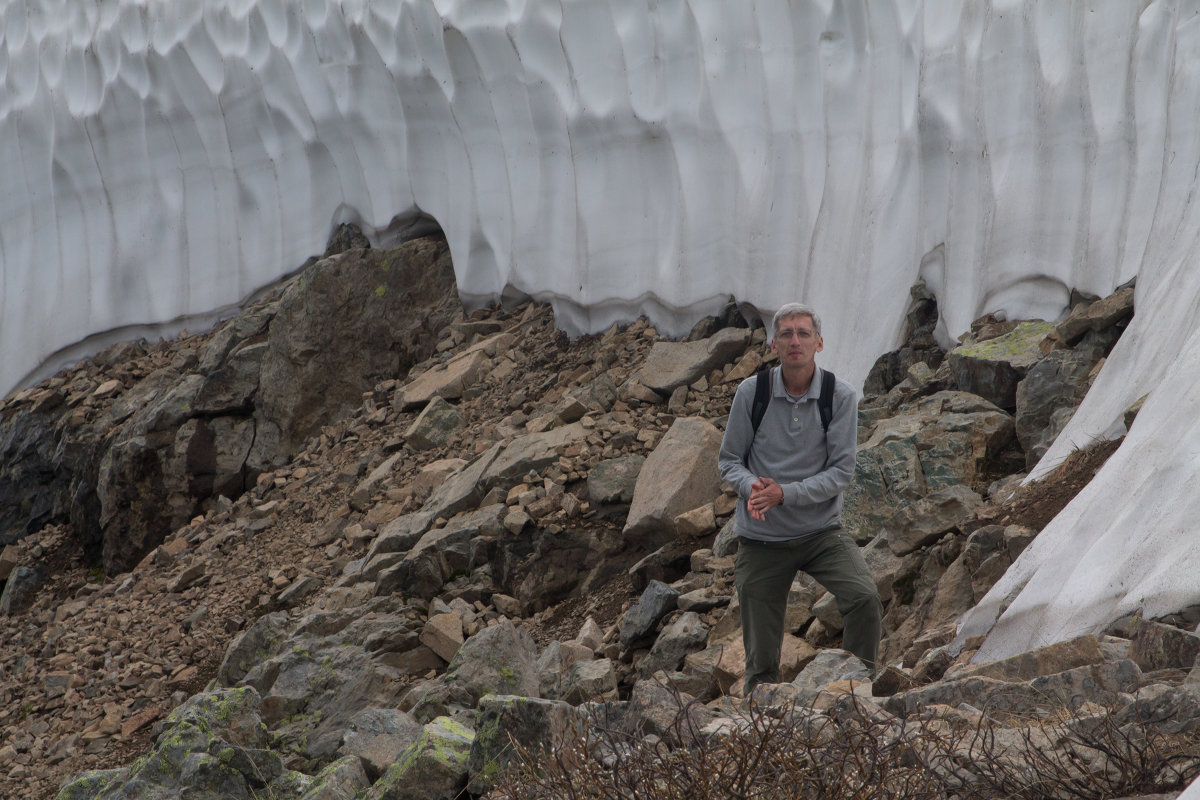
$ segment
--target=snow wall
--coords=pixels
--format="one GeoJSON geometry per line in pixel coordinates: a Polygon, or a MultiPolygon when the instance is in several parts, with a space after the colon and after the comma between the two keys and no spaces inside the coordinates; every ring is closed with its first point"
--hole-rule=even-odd
{"type": "Polygon", "coordinates": [[[992,630],[981,655],[997,657],[1089,630],[1135,608],[1150,616],[1200,601],[1200,548],[1191,546],[1200,509],[1195,466],[1200,448],[1200,279],[1196,183],[1200,160],[1200,6],[1196,2],[883,0],[341,0],[107,0],[8,0],[0,9],[0,391],[20,386],[118,338],[207,324],[320,251],[335,224],[353,221],[379,246],[394,243],[435,221],[448,235],[461,295],[468,306],[527,295],[553,303],[560,326],[580,334],[646,313],[664,332],[679,334],[732,298],[765,315],[792,298],[818,306],[825,319],[825,362],[859,383],[877,356],[897,345],[911,284],[923,278],[940,302],[939,338],[947,345],[982,312],[1055,319],[1063,313],[1072,287],[1100,295],[1137,276],[1137,315],[1083,406],[1038,470],[1050,468],[1076,445],[1108,434],[1134,399],[1151,393],[1126,442],[1087,490],[1054,521],[964,623],[964,635],[992,630]]]}

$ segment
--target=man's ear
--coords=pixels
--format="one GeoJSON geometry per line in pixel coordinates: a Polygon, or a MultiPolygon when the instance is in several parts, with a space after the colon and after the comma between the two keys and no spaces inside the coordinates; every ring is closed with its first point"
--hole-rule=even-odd
{"type": "Polygon", "coordinates": [[[815,352],[819,352],[823,351],[823,337],[818,336],[817,345],[816,343],[815,352]]]}

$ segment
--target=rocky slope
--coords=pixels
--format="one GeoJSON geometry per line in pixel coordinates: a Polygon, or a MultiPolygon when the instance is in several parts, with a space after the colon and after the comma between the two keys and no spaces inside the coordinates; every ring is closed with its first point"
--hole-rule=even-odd
{"type": "MultiPolygon", "coordinates": [[[[420,786],[428,798],[484,791],[502,761],[502,732],[561,732],[579,708],[601,701],[633,730],[661,736],[677,692],[706,701],[700,727],[737,717],[740,637],[732,579],[731,497],[715,474],[715,451],[733,391],[763,360],[763,333],[740,327],[736,311],[703,321],[685,342],[664,341],[643,320],[570,342],[538,304],[455,315],[443,243],[422,240],[394,251],[347,250],[310,265],[280,290],[210,333],[152,345],[129,343],[7,399],[0,410],[6,546],[2,559],[0,795],[50,797],[66,778],[92,768],[63,797],[208,796],[401,796],[399,786],[420,786]]],[[[784,660],[789,682],[763,699],[814,702],[839,681],[897,719],[934,706],[1035,718],[1084,703],[1106,704],[1196,727],[1194,620],[1189,609],[1166,621],[1116,620],[1108,635],[1077,640],[1001,666],[968,666],[970,650],[950,649],[954,619],[981,596],[1112,448],[1093,448],[1043,484],[1019,488],[1019,477],[1063,424],[1132,313],[1130,293],[1082,299],[1065,323],[979,321],[949,355],[931,343],[936,302],[917,288],[906,346],[879,359],[860,413],[858,473],[845,507],[885,598],[887,672],[872,682],[836,649],[841,624],[831,598],[805,578],[794,585],[784,660]]]]}

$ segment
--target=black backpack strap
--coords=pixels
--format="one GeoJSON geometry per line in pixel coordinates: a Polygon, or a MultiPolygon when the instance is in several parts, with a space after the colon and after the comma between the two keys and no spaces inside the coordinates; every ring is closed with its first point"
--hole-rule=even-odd
{"type": "Polygon", "coordinates": [[[764,367],[756,373],[755,395],[750,412],[752,427],[752,434],[750,443],[743,458],[743,462],[748,462],[749,455],[753,446],[753,442],[771,399],[771,380],[770,367],[764,367]]]}
{"type": "Polygon", "coordinates": [[[771,367],[764,367],[756,373],[756,382],[755,395],[751,411],[751,420],[753,432],[757,432],[771,399],[771,367]]]}
{"type": "Polygon", "coordinates": [[[827,432],[833,415],[832,406],[836,379],[834,373],[827,370],[823,370],[822,386],[818,400],[818,406],[823,428],[826,434],[827,432]]]}

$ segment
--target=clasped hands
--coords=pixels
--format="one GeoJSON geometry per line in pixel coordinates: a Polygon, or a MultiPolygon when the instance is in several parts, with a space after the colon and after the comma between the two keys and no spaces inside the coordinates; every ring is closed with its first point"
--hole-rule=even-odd
{"type": "Polygon", "coordinates": [[[763,521],[768,510],[783,503],[783,494],[782,487],[773,479],[766,477],[760,477],[751,485],[752,491],[747,503],[748,512],[753,519],[763,521]]]}

